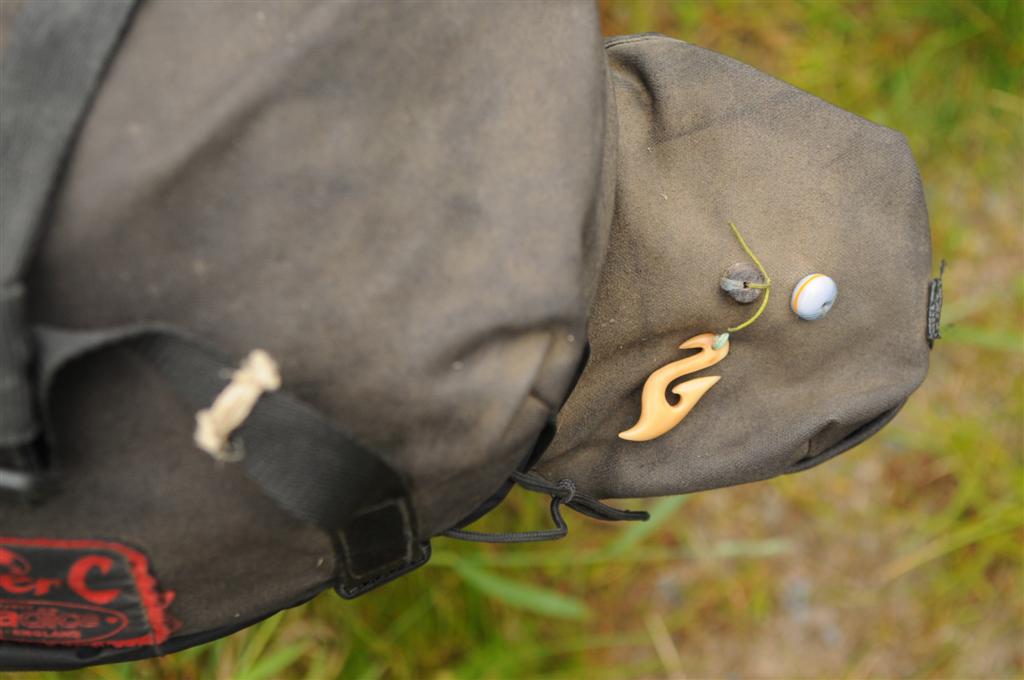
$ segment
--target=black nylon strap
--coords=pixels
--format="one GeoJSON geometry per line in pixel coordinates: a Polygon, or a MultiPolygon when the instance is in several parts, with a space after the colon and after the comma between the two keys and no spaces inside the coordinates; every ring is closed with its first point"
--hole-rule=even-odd
{"type": "MultiPolygon", "coordinates": [[[[426,562],[430,548],[418,541],[415,519],[404,481],[394,468],[360,444],[319,411],[282,390],[264,394],[232,438],[232,446],[245,453],[237,464],[273,499],[293,516],[320,526],[334,536],[340,544],[339,591],[350,598],[426,562]]],[[[229,382],[236,365],[202,343],[169,327],[140,326],[99,331],[68,331],[49,328],[36,329],[39,350],[41,397],[45,408],[60,371],[72,363],[116,345],[135,351],[157,369],[192,411],[208,407],[229,382]]],[[[196,448],[196,455],[207,455],[196,448]]]]}
{"type": "MultiPolygon", "coordinates": [[[[402,482],[395,471],[378,457],[357,443],[318,411],[281,390],[263,394],[245,421],[232,435],[232,447],[245,452],[240,465],[277,503],[297,517],[329,529],[342,529],[358,509],[405,496],[402,482]]],[[[207,408],[229,382],[227,378],[238,363],[224,361],[196,342],[165,332],[145,335],[130,344],[165,376],[192,410],[207,408]]]]}
{"type": "MultiPolygon", "coordinates": [[[[245,422],[235,431],[231,441],[245,453],[239,464],[272,498],[293,515],[331,530],[341,530],[357,510],[404,497],[404,484],[394,469],[356,442],[315,409],[281,390],[263,395],[245,422]]],[[[100,350],[119,345],[136,351],[159,371],[191,411],[207,408],[224,388],[237,364],[226,360],[200,342],[172,329],[141,326],[94,332],[72,332],[46,328],[38,330],[42,372],[43,404],[48,401],[58,374],[66,366],[100,350]]],[[[206,455],[197,448],[196,455],[206,455]]]]}
{"type": "Polygon", "coordinates": [[[26,2],[19,11],[10,42],[0,66],[0,449],[0,466],[22,463],[39,434],[29,370],[32,354],[26,317],[26,292],[22,282],[38,242],[48,203],[77,131],[104,70],[129,20],[138,0],[106,0],[102,2],[26,2]]]}

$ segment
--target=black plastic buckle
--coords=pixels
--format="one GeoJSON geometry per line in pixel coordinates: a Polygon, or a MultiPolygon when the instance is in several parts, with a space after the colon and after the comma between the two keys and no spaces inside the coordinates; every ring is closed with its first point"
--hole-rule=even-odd
{"type": "Polygon", "coordinates": [[[364,509],[351,518],[344,528],[335,534],[339,541],[337,552],[338,569],[335,590],[343,598],[352,599],[414,570],[428,561],[431,553],[429,541],[417,542],[413,516],[406,497],[397,497],[364,509]]]}
{"type": "Polygon", "coordinates": [[[358,582],[346,582],[339,579],[335,586],[335,590],[339,596],[347,600],[351,600],[401,577],[417,569],[427,563],[431,557],[432,549],[430,542],[424,542],[416,546],[416,552],[411,560],[403,563],[392,570],[377,575],[367,580],[358,582]]]}

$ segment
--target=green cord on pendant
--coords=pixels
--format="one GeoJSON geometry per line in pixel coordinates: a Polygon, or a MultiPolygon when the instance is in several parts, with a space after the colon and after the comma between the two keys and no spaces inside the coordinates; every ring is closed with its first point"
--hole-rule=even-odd
{"type": "Polygon", "coordinates": [[[747,244],[734,223],[730,222],[729,225],[744,251],[752,260],[764,278],[764,283],[746,283],[747,288],[763,289],[765,291],[761,304],[753,316],[743,323],[733,327],[727,328],[725,332],[717,335],[712,347],[719,350],[729,339],[730,334],[746,328],[757,320],[763,312],[769,300],[771,287],[771,279],[760,261],[747,244]]]}

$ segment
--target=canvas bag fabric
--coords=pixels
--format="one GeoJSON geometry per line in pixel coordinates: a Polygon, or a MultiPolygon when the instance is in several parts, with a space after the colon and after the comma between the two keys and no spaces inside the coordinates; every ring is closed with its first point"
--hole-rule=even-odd
{"type": "Polygon", "coordinates": [[[926,335],[931,259],[928,217],[920,178],[905,138],[725,56],[661,35],[612,38],[607,49],[619,119],[615,215],[600,286],[587,328],[591,351],[587,368],[559,415],[557,435],[538,468],[548,478],[571,477],[581,488],[600,497],[634,497],[685,493],[762,479],[816,465],[866,439],[888,422],[925,377],[930,350],[926,335]],[[630,442],[616,436],[637,421],[642,384],[652,371],[685,355],[677,346],[697,333],[719,332],[748,318],[756,305],[742,306],[719,289],[719,280],[730,265],[749,261],[727,224],[734,221],[773,279],[772,297],[761,319],[732,337],[729,357],[704,373],[723,376],[681,424],[653,442],[630,442]],[[826,317],[817,321],[801,321],[789,307],[791,291],[804,275],[824,272],[838,283],[838,299],[826,317]]]}
{"type": "MultiPolygon", "coordinates": [[[[80,133],[29,281],[35,323],[88,330],[151,321],[181,326],[238,359],[255,346],[268,350],[281,364],[284,386],[330,415],[404,473],[411,487],[420,535],[426,539],[456,524],[496,491],[528,454],[574,378],[583,352],[586,317],[610,220],[605,153],[605,68],[595,10],[587,5],[411,6],[331,3],[215,3],[199,11],[180,2],[141,3],[80,133]]],[[[24,536],[114,537],[146,552],[164,586],[178,593],[171,612],[181,623],[177,639],[242,624],[298,602],[331,583],[336,566],[331,537],[283,512],[234,466],[217,464],[192,444],[194,417],[157,372],[129,352],[113,349],[65,371],[52,410],[62,491],[38,507],[0,506],[0,526],[24,536]]]]}
{"type": "MultiPolygon", "coordinates": [[[[154,320],[181,325],[236,356],[261,346],[280,359],[286,385],[345,425],[407,476],[423,539],[450,528],[478,508],[531,453],[545,424],[564,403],[590,339],[587,367],[558,417],[558,433],[536,470],[553,481],[566,477],[594,496],[618,497],[674,493],[764,478],[819,459],[882,424],[924,376],[928,235],[919,182],[902,138],[723,57],[665,38],[640,35],[602,49],[594,9],[583,4],[402,6],[328,3],[215,3],[199,13],[180,3],[151,0],[141,6],[105,80],[74,150],[31,279],[33,320],[77,329],[154,320]],[[756,327],[736,337],[720,383],[682,425],[660,441],[637,445],[613,439],[637,415],[639,388],[649,371],[677,357],[678,342],[746,314],[715,289],[722,269],[743,258],[725,225],[741,224],[770,269],[782,286],[804,273],[824,270],[839,281],[841,302],[824,322],[803,325],[784,307],[785,291],[756,327]],[[810,356],[829,356],[810,367],[786,353],[795,344],[810,356]],[[833,148],[833,164],[822,171],[822,150],[833,148]]],[[[67,371],[53,411],[64,492],[39,507],[0,506],[0,526],[23,535],[111,536],[143,548],[177,598],[171,611],[182,623],[168,650],[199,642],[309,597],[332,581],[335,548],[323,533],[288,516],[233,467],[218,465],[191,445],[193,418],[155,372],[128,352],[112,350],[67,371]]]]}

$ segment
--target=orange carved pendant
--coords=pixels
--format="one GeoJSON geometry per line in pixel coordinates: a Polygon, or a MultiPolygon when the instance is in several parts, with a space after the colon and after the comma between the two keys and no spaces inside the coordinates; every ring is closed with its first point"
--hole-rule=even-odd
{"type": "Polygon", "coordinates": [[[632,441],[648,441],[663,435],[681,422],[704,395],[719,380],[721,376],[709,376],[692,379],[675,386],[671,391],[680,397],[677,403],[671,404],[667,401],[666,392],[670,384],[679,378],[716,364],[727,356],[730,342],[725,341],[718,350],[713,347],[716,337],[712,332],[692,337],[681,345],[679,349],[699,349],[699,353],[669,364],[653,372],[645,382],[642,392],[640,418],[634,426],[618,435],[621,439],[632,441]]]}

